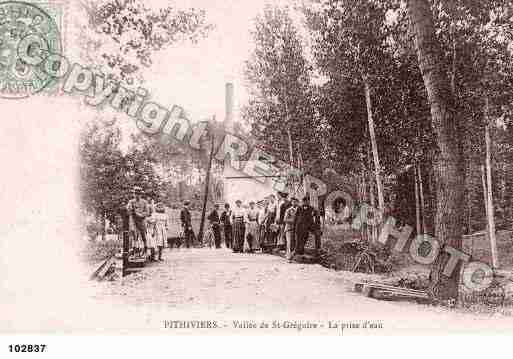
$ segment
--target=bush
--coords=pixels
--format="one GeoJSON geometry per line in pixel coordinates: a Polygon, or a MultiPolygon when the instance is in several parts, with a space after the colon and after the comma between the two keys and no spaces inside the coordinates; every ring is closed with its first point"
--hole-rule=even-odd
{"type": "Polygon", "coordinates": [[[100,234],[101,230],[101,224],[95,222],[91,222],[86,225],[86,232],[89,238],[92,240],[96,238],[99,232],[100,234]]]}
{"type": "Polygon", "coordinates": [[[325,231],[325,236],[323,237],[321,251],[320,261],[321,265],[331,269],[351,271],[354,266],[356,257],[359,253],[354,242],[359,239],[359,233],[351,230],[341,231],[336,233],[328,231],[325,231]]]}

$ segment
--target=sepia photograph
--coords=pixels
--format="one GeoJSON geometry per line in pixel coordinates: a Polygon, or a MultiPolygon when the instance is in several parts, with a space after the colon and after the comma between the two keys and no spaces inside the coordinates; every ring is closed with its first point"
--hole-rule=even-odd
{"type": "MultiPolygon", "coordinates": [[[[0,2],[0,150],[3,166],[0,189],[2,226],[0,266],[0,334],[217,336],[359,336],[475,334],[513,334],[513,176],[513,0],[32,0],[0,2]]],[[[20,339],[1,348],[8,354],[50,351],[49,345],[20,339]]]]}

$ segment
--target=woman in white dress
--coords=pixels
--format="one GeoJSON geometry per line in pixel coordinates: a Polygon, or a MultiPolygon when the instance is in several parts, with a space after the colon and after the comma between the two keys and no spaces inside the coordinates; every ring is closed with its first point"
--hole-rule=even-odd
{"type": "Polygon", "coordinates": [[[164,247],[167,240],[168,222],[168,217],[163,204],[162,203],[158,203],[153,214],[153,220],[155,223],[153,227],[153,237],[155,241],[156,245],[158,249],[158,261],[162,261],[162,252],[164,247]]]}

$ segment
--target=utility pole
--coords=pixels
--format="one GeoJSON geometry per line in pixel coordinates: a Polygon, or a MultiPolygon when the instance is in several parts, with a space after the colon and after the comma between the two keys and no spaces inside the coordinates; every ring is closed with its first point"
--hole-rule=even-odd
{"type": "MultiPolygon", "coordinates": [[[[203,241],[204,227],[206,213],[206,209],[208,200],[210,181],[211,171],[214,154],[215,146],[215,138],[214,134],[211,134],[211,149],[209,159],[208,168],[206,176],[204,194],[202,213],[198,238],[201,243],[203,241]]],[[[215,121],[215,116],[214,119],[215,121]]]]}

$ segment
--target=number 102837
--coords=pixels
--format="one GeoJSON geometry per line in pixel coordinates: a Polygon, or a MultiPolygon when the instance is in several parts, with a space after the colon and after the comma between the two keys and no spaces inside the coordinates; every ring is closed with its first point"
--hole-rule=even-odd
{"type": "Polygon", "coordinates": [[[12,345],[13,344],[9,345],[9,352],[19,353],[24,352],[22,353],[37,352],[44,352],[47,346],[44,344],[20,344],[12,345]]]}

